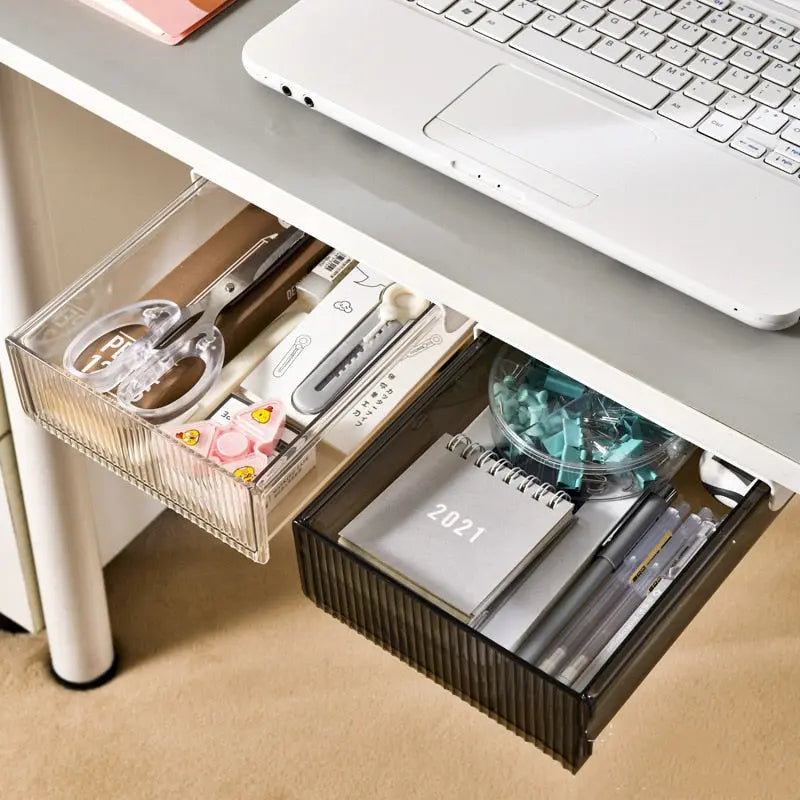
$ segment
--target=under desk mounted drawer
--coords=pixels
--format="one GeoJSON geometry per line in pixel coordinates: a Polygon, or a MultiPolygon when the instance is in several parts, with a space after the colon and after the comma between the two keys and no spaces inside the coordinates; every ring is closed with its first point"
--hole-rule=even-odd
{"type": "MultiPolygon", "coordinates": [[[[451,327],[447,310],[431,304],[417,321],[387,338],[387,342],[339,394],[296,425],[287,412],[287,428],[274,453],[267,453],[257,476],[252,465],[233,472],[184,445],[174,430],[153,422],[119,403],[119,389],[98,391],[63,367],[66,348],[85,327],[116,309],[146,298],[187,303],[252,247],[268,248],[285,229],[277,219],[201,178],[111,255],[57,297],[11,336],[7,342],[25,411],[49,431],[257,562],[269,560],[268,541],[393,412],[460,340],[471,337],[472,323],[461,315],[451,327]],[[370,400],[384,375],[401,376],[386,393],[394,396],[370,400]],[[356,416],[367,405],[371,422],[356,430],[356,416]]],[[[311,318],[299,306],[297,282],[332,252],[331,248],[311,238],[295,250],[282,269],[241,300],[257,296],[247,309],[216,320],[224,335],[226,363],[221,376],[187,418],[180,418],[190,442],[197,440],[196,422],[203,421],[236,391],[241,379],[269,353],[285,348],[288,356],[280,371],[283,376],[301,371],[314,350],[298,327],[311,318]],[[271,301],[262,300],[269,288],[271,301]]],[[[363,281],[365,288],[340,304],[340,326],[358,327],[358,316],[388,283],[363,281]]],[[[125,349],[125,337],[119,335],[84,351],[99,364],[112,365],[114,354],[125,349]]],[[[354,286],[358,275],[379,275],[361,264],[349,272],[323,302],[331,302],[335,292],[354,286]]],[[[127,326],[118,328],[133,341],[142,334],[127,326]]],[[[156,385],[169,391],[171,371],[156,385]]],[[[334,344],[321,335],[317,347],[334,344]]],[[[266,403],[274,398],[258,395],[266,403]]]]}
{"type": "MultiPolygon", "coordinates": [[[[316,604],[556,758],[568,769],[577,770],[592,753],[593,741],[774,518],[769,506],[770,490],[764,483],[754,482],[737,507],[729,511],[708,540],[603,665],[580,690],[558,679],[521,657],[519,647],[500,646],[487,625],[469,625],[390,570],[385,570],[356,548],[342,545],[339,534],[365,507],[381,503],[382,493],[442,436],[461,432],[486,409],[490,371],[499,349],[498,341],[483,335],[448,365],[447,369],[295,520],[295,541],[303,590],[316,604]]],[[[706,504],[725,514],[700,484],[696,458],[691,458],[672,481],[695,511],[706,504]]],[[[397,501],[391,507],[385,506],[372,530],[378,541],[397,501]]],[[[433,508],[436,501],[447,499],[443,488],[428,491],[428,481],[421,493],[433,508]]],[[[493,517],[484,496],[481,522],[493,517]]],[[[419,564],[417,547],[411,562],[419,564]]],[[[454,532],[441,530],[442,537],[454,532]]]]}

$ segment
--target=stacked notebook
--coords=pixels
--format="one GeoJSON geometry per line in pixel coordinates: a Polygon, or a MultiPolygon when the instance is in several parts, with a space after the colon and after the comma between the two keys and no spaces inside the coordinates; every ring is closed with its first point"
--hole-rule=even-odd
{"type": "Polygon", "coordinates": [[[342,531],[339,542],[473,628],[479,625],[494,603],[565,528],[572,518],[573,505],[567,496],[539,485],[538,481],[499,462],[495,454],[471,442],[466,436],[443,436],[342,531]]]}
{"type": "Polygon", "coordinates": [[[168,44],[177,44],[235,0],[81,0],[85,3],[142,32],[168,44]]]}

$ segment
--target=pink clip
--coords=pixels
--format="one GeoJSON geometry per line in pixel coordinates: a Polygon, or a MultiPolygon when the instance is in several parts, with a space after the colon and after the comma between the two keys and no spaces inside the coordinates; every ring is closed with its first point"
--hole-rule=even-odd
{"type": "Polygon", "coordinates": [[[249,407],[235,415],[233,419],[233,425],[248,436],[258,451],[267,456],[272,456],[284,430],[286,419],[283,404],[278,401],[268,401],[258,405],[249,407]]]}
{"type": "Polygon", "coordinates": [[[215,436],[219,428],[213,421],[198,421],[196,422],[174,423],[161,427],[167,434],[176,438],[182,443],[204,456],[209,456],[215,436]]]}

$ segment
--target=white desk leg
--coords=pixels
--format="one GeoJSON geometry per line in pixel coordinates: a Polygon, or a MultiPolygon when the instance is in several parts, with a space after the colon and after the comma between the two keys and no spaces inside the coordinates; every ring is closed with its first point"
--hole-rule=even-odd
{"type": "MultiPolygon", "coordinates": [[[[8,403],[34,559],[54,674],[63,684],[84,689],[104,682],[113,675],[115,662],[101,562],[92,518],[84,458],[41,430],[22,413],[5,349],[3,345],[0,354],[0,369],[8,403]]],[[[5,69],[0,69],[0,288],[0,333],[3,338],[53,292],[52,234],[41,188],[43,178],[36,145],[34,119],[27,87],[5,69]]]]}

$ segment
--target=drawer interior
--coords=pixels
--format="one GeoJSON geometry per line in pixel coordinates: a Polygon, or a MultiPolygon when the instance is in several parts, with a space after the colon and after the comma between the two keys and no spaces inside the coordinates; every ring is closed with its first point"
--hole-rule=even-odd
{"type": "MultiPolygon", "coordinates": [[[[678,493],[669,499],[673,508],[685,502],[694,513],[705,507],[717,523],[712,535],[659,591],[657,601],[639,609],[624,638],[575,678],[525,656],[526,632],[513,642],[493,624],[503,610],[513,607],[514,592],[548,577],[537,565],[547,563],[548,550],[510,585],[487,617],[465,619],[411,580],[340,537],[362,511],[376,508],[375,541],[381,539],[381,519],[397,520],[397,513],[381,502],[390,486],[446,435],[452,436],[466,430],[486,408],[493,365],[503,344],[484,335],[449,364],[436,379],[295,521],[296,548],[304,592],[319,606],[555,757],[566,767],[576,771],[592,753],[592,742],[775,516],[769,509],[769,487],[757,481],[748,482],[734,509],[720,504],[703,486],[699,477],[699,453],[689,454],[663,484],[678,493]]],[[[565,598],[563,593],[542,611],[542,620],[565,598]]],[[[588,616],[586,622],[592,634],[602,623],[588,616]]],[[[506,496],[500,491],[485,502],[499,503],[506,496]]],[[[514,613],[525,615],[527,606],[518,602],[514,613]]],[[[459,566],[448,560],[446,567],[451,572],[459,566]]],[[[579,528],[566,528],[564,539],[579,528]]]]}
{"type": "MultiPolygon", "coordinates": [[[[91,384],[95,377],[112,368],[148,330],[144,324],[115,323],[114,332],[76,347],[75,339],[110,313],[128,304],[168,300],[180,306],[193,302],[218,278],[251,256],[260,258],[293,232],[274,217],[201,178],[105,259],[40,311],[9,338],[8,346],[24,408],[40,425],[257,562],[269,558],[269,539],[408,402],[462,343],[472,338],[472,321],[432,303],[408,323],[381,335],[372,351],[362,347],[328,368],[340,342],[347,342],[372,319],[392,283],[377,270],[354,262],[311,236],[298,241],[275,273],[214,318],[224,338],[224,366],[220,375],[194,406],[172,420],[158,419],[159,409],[179,398],[205,374],[202,362],[193,356],[182,359],[127,408],[120,399],[121,382],[111,388],[91,384]],[[253,408],[275,409],[275,400],[286,416],[286,431],[263,448],[250,440],[241,461],[224,457],[218,430],[253,408]],[[293,400],[305,385],[305,407],[293,400]],[[207,440],[212,452],[197,452],[207,440]],[[336,391],[324,392],[333,381],[336,391]]],[[[242,447],[241,426],[229,440],[242,447]]],[[[271,412],[256,419],[266,425],[271,412]]]]}

